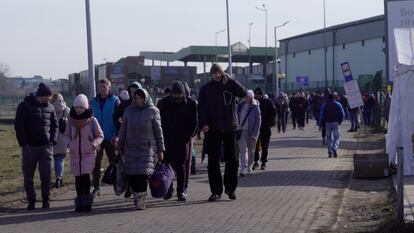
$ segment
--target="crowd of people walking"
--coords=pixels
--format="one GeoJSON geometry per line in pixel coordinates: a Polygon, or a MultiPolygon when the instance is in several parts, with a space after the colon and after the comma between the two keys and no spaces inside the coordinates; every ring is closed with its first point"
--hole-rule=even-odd
{"type": "MultiPolygon", "coordinates": [[[[105,78],[99,81],[97,96],[90,100],[83,94],[76,96],[72,107],[68,107],[60,94],[53,94],[51,89],[45,84],[40,84],[36,92],[28,96],[19,105],[16,113],[15,126],[17,140],[22,149],[22,166],[29,211],[35,209],[36,194],[33,183],[34,173],[38,164],[41,182],[42,208],[49,208],[49,198],[51,178],[52,156],[54,161],[55,179],[54,188],[63,187],[64,156],[69,152],[71,169],[74,176],[76,189],[75,212],[91,212],[93,200],[101,194],[101,167],[104,151],[110,164],[123,158],[128,184],[124,197],[128,198],[132,196],[135,208],[141,210],[145,209],[145,200],[147,195],[148,183],[156,165],[160,161],[170,164],[176,175],[176,192],[178,201],[186,201],[189,195],[188,186],[189,175],[195,171],[193,143],[197,135],[203,134],[203,151],[208,157],[208,176],[210,191],[209,201],[218,201],[224,192],[231,200],[237,199],[236,191],[238,184],[238,179],[252,173],[257,169],[266,170],[267,166],[269,145],[272,132],[271,128],[277,125],[277,133],[287,132],[287,122],[290,114],[293,129],[304,130],[310,119],[315,119],[322,133],[322,143],[327,145],[328,157],[337,157],[339,146],[339,125],[346,119],[351,120],[351,127],[348,132],[355,132],[358,128],[358,116],[361,108],[351,108],[345,96],[327,89],[323,92],[309,93],[302,90],[289,96],[282,92],[275,98],[269,98],[262,89],[248,90],[238,82],[230,78],[219,64],[213,64],[210,71],[211,80],[201,87],[197,100],[190,95],[190,89],[185,82],[176,80],[168,90],[168,94],[154,105],[150,95],[139,82],[133,82],[116,97],[111,91],[111,82],[105,78]],[[220,170],[221,162],[225,163],[224,176],[220,170]]],[[[377,101],[373,95],[364,96],[363,117],[366,126],[372,125],[372,117],[377,101]]],[[[164,199],[171,199],[175,190],[172,182],[164,199]]],[[[386,94],[385,112],[389,111],[390,95],[386,94]]]]}

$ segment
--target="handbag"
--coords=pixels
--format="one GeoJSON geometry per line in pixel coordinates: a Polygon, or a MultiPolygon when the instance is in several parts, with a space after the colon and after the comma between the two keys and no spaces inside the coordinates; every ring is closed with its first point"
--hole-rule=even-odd
{"type": "Polygon", "coordinates": [[[242,131],[241,129],[244,125],[246,121],[248,116],[251,111],[252,108],[250,107],[243,120],[241,126],[240,124],[240,128],[236,131],[236,139],[239,140],[240,140],[242,131]]]}
{"type": "Polygon", "coordinates": [[[125,173],[125,164],[123,160],[121,159],[119,159],[119,160],[115,162],[115,171],[116,177],[113,185],[115,194],[119,196],[127,190],[129,186],[128,183],[127,176],[125,173]]]}
{"type": "Polygon", "coordinates": [[[113,185],[115,183],[116,175],[116,168],[115,164],[111,163],[107,168],[105,171],[104,176],[103,176],[101,181],[106,184],[113,185]]]}
{"type": "Polygon", "coordinates": [[[175,174],[170,164],[163,162],[159,161],[155,167],[154,172],[149,179],[149,184],[151,192],[151,196],[155,198],[161,198],[165,196],[166,195],[175,175],[175,174]]]}

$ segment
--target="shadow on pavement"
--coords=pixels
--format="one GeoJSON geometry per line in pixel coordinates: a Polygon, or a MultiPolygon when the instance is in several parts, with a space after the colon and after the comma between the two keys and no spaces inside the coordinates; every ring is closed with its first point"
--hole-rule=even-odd
{"type": "MultiPolygon", "coordinates": [[[[322,145],[322,139],[317,138],[319,139],[315,140],[286,140],[280,139],[276,141],[271,141],[270,144],[269,149],[282,148],[326,148],[326,145],[322,145]]],[[[354,150],[354,149],[367,150],[372,150],[381,149],[384,147],[382,143],[374,142],[364,142],[363,144],[363,148],[361,148],[361,142],[351,141],[340,141],[339,149],[354,150]]]]}
{"type": "MultiPolygon", "coordinates": [[[[166,201],[162,201],[153,199],[146,202],[147,211],[135,211],[132,200],[133,199],[127,201],[123,200],[107,201],[98,202],[93,205],[93,209],[91,213],[78,213],[74,212],[74,206],[53,207],[53,203],[51,208],[47,210],[43,210],[39,208],[30,212],[22,208],[7,209],[3,209],[0,218],[0,226],[5,225],[25,223],[46,221],[47,220],[57,220],[62,219],[67,220],[72,218],[76,218],[89,216],[114,214],[128,212],[132,212],[135,214],[140,214],[138,213],[146,214],[154,208],[158,208],[175,207],[189,205],[198,205],[212,203],[205,200],[199,200],[180,202],[174,200],[166,201]]],[[[218,202],[230,202],[230,200],[222,200],[218,202]]]]}
{"type": "Polygon", "coordinates": [[[283,186],[311,186],[333,188],[344,188],[348,184],[351,171],[334,171],[312,170],[291,170],[287,171],[269,171],[259,172],[239,179],[238,187],[260,187],[283,186]]]}

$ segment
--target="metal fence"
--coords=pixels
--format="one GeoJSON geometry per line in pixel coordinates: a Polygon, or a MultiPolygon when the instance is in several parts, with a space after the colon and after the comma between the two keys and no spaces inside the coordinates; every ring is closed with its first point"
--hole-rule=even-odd
{"type": "MultiPolygon", "coordinates": [[[[14,120],[16,111],[19,104],[19,103],[23,101],[25,97],[12,97],[0,96],[0,120],[14,120]]],[[[70,96],[64,96],[64,98],[68,106],[71,106],[73,102],[74,97],[70,96]]]]}

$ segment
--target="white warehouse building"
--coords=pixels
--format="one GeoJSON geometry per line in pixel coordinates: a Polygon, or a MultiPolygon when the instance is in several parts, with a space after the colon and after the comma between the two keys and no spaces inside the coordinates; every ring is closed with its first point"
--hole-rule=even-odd
{"type": "Polygon", "coordinates": [[[341,64],[345,62],[349,62],[351,71],[354,79],[357,79],[360,84],[372,80],[377,72],[382,72],[382,83],[385,83],[386,65],[386,60],[385,23],[383,15],[334,26],[328,28],[280,40],[280,46],[278,52],[278,58],[280,59],[279,72],[283,74],[285,78],[280,80],[280,86],[282,90],[293,90],[298,89],[298,85],[296,81],[297,77],[308,77],[310,89],[320,89],[325,87],[325,81],[327,80],[328,86],[335,89],[342,87],[344,80],[341,64]],[[325,58],[324,49],[326,46],[326,80],[325,77],[325,58]]]}

